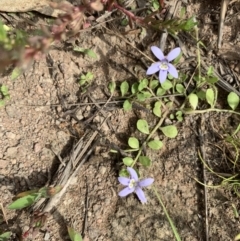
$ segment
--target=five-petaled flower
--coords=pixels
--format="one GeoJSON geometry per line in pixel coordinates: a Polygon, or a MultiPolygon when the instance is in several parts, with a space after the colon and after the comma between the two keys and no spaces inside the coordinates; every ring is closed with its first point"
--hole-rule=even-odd
{"type": "Polygon", "coordinates": [[[120,197],[124,197],[130,194],[131,193],[135,192],[142,203],[146,203],[147,201],[144,193],[142,189],[144,187],[146,187],[152,184],[154,180],[153,178],[148,178],[141,180],[138,179],[138,176],[136,172],[133,168],[129,167],[127,167],[127,170],[130,176],[129,178],[125,177],[118,177],[119,182],[123,185],[126,186],[123,190],[118,193],[118,194],[120,197]]]}
{"type": "Polygon", "coordinates": [[[170,62],[180,55],[181,50],[179,47],[172,50],[171,50],[167,56],[164,56],[164,55],[161,49],[155,46],[153,46],[152,45],[151,50],[153,53],[159,60],[158,62],[152,64],[148,69],[146,74],[149,75],[153,74],[159,71],[159,79],[160,83],[162,83],[166,80],[168,72],[169,73],[175,78],[178,78],[178,73],[176,69],[170,62]]]}

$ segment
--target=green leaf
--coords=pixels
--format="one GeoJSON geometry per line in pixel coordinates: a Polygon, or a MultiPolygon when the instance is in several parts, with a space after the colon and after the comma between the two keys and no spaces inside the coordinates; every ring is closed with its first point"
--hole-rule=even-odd
{"type": "Polygon", "coordinates": [[[163,145],[162,141],[157,140],[153,140],[151,141],[150,141],[147,143],[150,148],[154,150],[158,150],[162,148],[163,146],[163,145]]]}
{"type": "Polygon", "coordinates": [[[176,91],[181,94],[185,92],[185,89],[183,85],[181,84],[177,84],[176,87],[176,91]]]}
{"type": "Polygon", "coordinates": [[[148,157],[144,156],[139,156],[139,160],[142,165],[147,167],[151,165],[151,161],[148,157]]]}
{"type": "Polygon", "coordinates": [[[177,136],[178,132],[176,126],[172,125],[168,125],[170,126],[161,127],[160,129],[166,137],[173,138],[175,138],[177,136]]]}
{"type": "Polygon", "coordinates": [[[16,79],[22,74],[22,70],[20,68],[16,67],[15,67],[12,72],[11,75],[11,80],[15,80],[16,79]]]}
{"type": "Polygon", "coordinates": [[[113,94],[116,88],[116,83],[112,81],[112,82],[109,83],[108,87],[111,94],[113,94]]]}
{"type": "Polygon", "coordinates": [[[240,239],[240,234],[238,234],[234,239],[234,241],[239,241],[240,239]]]}
{"type": "Polygon", "coordinates": [[[127,26],[128,24],[128,20],[129,19],[125,18],[121,21],[121,25],[123,26],[127,26]]]}
{"type": "Polygon", "coordinates": [[[88,82],[85,76],[86,75],[82,75],[80,78],[79,84],[82,86],[83,85],[88,82]]]}
{"type": "Polygon", "coordinates": [[[141,91],[147,87],[148,85],[148,80],[146,79],[142,79],[142,81],[141,79],[138,87],[138,90],[141,91]]]}
{"type": "Polygon", "coordinates": [[[92,80],[94,76],[92,72],[87,72],[86,77],[87,80],[90,81],[92,80]]]}
{"type": "Polygon", "coordinates": [[[119,176],[124,177],[129,177],[129,173],[128,173],[127,169],[123,169],[119,172],[119,176]]]}
{"type": "Polygon", "coordinates": [[[73,51],[78,52],[84,53],[85,51],[85,49],[77,46],[74,46],[73,49],[73,51]]]}
{"type": "Polygon", "coordinates": [[[159,80],[151,80],[149,86],[153,91],[158,85],[159,87],[159,80]]]}
{"type": "Polygon", "coordinates": [[[212,76],[214,74],[214,70],[213,66],[210,66],[207,71],[207,75],[210,76],[212,76]]]}
{"type": "Polygon", "coordinates": [[[128,111],[132,109],[132,104],[129,100],[125,100],[123,105],[123,109],[126,111],[128,111]]]}
{"type": "Polygon", "coordinates": [[[159,96],[163,96],[166,92],[163,88],[159,87],[157,90],[157,91],[156,95],[159,96]]]}
{"type": "Polygon", "coordinates": [[[80,77],[80,79],[79,84],[82,85],[83,85],[91,81],[94,77],[93,73],[91,72],[87,72],[87,74],[86,75],[82,74],[80,77]]]}
{"type": "Polygon", "coordinates": [[[212,84],[216,84],[214,83],[218,82],[218,78],[216,77],[208,77],[207,79],[206,77],[206,82],[212,84]]]}
{"type": "Polygon", "coordinates": [[[206,94],[206,99],[208,103],[208,105],[209,103],[212,109],[214,106],[214,104],[215,98],[213,89],[209,88],[211,89],[207,89],[206,94]]]}
{"type": "Polygon", "coordinates": [[[143,91],[137,94],[137,99],[140,101],[144,101],[152,96],[152,94],[148,91],[143,91]]]}
{"type": "Polygon", "coordinates": [[[68,229],[68,233],[71,240],[72,241],[82,241],[82,236],[78,233],[72,228],[71,227],[67,227],[68,229]]]}
{"type": "Polygon", "coordinates": [[[131,92],[132,94],[136,94],[138,91],[138,83],[133,83],[135,84],[132,84],[131,88],[131,92]]]}
{"type": "Polygon", "coordinates": [[[172,82],[167,79],[167,80],[164,81],[161,85],[164,90],[168,90],[172,88],[173,87],[172,82]]]}
{"type": "Polygon", "coordinates": [[[188,31],[192,30],[194,27],[195,26],[197,25],[197,20],[196,22],[195,17],[191,17],[191,18],[187,20],[183,27],[183,30],[188,31]]]}
{"type": "Polygon", "coordinates": [[[239,104],[239,97],[236,93],[233,92],[229,93],[229,94],[227,98],[227,101],[230,107],[234,110],[236,109],[239,104]]]}
{"type": "Polygon", "coordinates": [[[18,199],[12,203],[7,207],[10,209],[21,209],[27,207],[31,205],[39,198],[39,194],[30,194],[32,195],[28,195],[18,199]]]}
{"type": "Polygon", "coordinates": [[[139,147],[139,143],[138,139],[134,137],[130,137],[128,140],[128,144],[131,148],[136,149],[140,148],[139,147]]]}
{"type": "Polygon", "coordinates": [[[122,159],[124,164],[127,166],[131,166],[133,164],[134,160],[130,157],[126,157],[122,159]]]}
{"type": "Polygon", "coordinates": [[[125,81],[123,82],[122,83],[120,87],[122,97],[123,96],[125,96],[129,89],[129,85],[127,81],[125,81]]]}
{"type": "Polygon", "coordinates": [[[4,107],[5,105],[5,101],[4,100],[0,100],[0,107],[4,107]]]}
{"type": "Polygon", "coordinates": [[[188,96],[189,102],[191,106],[194,110],[197,108],[198,102],[198,96],[196,94],[192,93],[188,96]]]}
{"type": "Polygon", "coordinates": [[[2,85],[0,89],[1,93],[5,96],[9,95],[8,88],[6,85],[2,85]]]}
{"type": "Polygon", "coordinates": [[[87,49],[83,52],[91,58],[96,59],[97,59],[97,56],[95,52],[94,51],[90,49],[87,49]]]}
{"type": "Polygon", "coordinates": [[[201,90],[196,93],[199,99],[201,100],[205,100],[206,98],[206,92],[205,92],[202,90],[201,90]]]}
{"type": "Polygon", "coordinates": [[[144,94],[142,93],[137,93],[137,100],[142,102],[146,100],[146,98],[144,94]]]}
{"type": "Polygon", "coordinates": [[[183,115],[182,111],[178,111],[177,110],[176,115],[177,120],[181,122],[183,120],[182,113],[183,115]]]}
{"type": "Polygon", "coordinates": [[[11,232],[6,232],[0,235],[0,241],[6,241],[10,238],[11,234],[11,232]]]}
{"type": "Polygon", "coordinates": [[[96,53],[92,50],[90,49],[86,49],[76,46],[74,46],[73,51],[78,52],[79,52],[83,53],[87,55],[91,58],[92,58],[96,59],[97,57],[96,53]]]}
{"type": "Polygon", "coordinates": [[[157,117],[161,117],[161,101],[156,101],[158,102],[155,102],[153,110],[153,112],[157,117]]]}
{"type": "Polygon", "coordinates": [[[149,128],[148,124],[146,120],[141,119],[137,121],[137,129],[141,132],[145,134],[149,134],[149,128]]]}

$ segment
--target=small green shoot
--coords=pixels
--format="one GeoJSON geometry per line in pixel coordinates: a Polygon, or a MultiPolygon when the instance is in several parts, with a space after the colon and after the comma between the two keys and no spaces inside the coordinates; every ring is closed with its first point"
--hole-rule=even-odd
{"type": "Polygon", "coordinates": [[[3,97],[1,98],[0,99],[0,107],[1,107],[5,106],[6,102],[6,100],[9,100],[10,99],[9,90],[8,92],[8,87],[5,85],[1,85],[0,90],[0,97],[3,97]]]}
{"type": "Polygon", "coordinates": [[[86,55],[91,58],[96,59],[98,58],[96,53],[92,50],[90,49],[86,49],[76,46],[73,48],[73,51],[83,53],[85,55],[86,55]]]}
{"type": "Polygon", "coordinates": [[[0,235],[0,241],[8,241],[11,236],[11,232],[6,232],[0,235]]]}
{"type": "Polygon", "coordinates": [[[82,241],[83,240],[81,234],[76,232],[73,228],[69,227],[68,228],[68,233],[71,240],[72,241],[82,241]]]}

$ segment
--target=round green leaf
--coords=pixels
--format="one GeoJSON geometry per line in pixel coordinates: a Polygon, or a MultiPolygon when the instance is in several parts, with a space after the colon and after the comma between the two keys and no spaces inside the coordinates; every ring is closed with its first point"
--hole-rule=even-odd
{"type": "Polygon", "coordinates": [[[133,85],[132,83],[131,90],[132,94],[136,94],[138,91],[138,83],[134,83],[133,85]]]}
{"type": "Polygon", "coordinates": [[[128,111],[132,109],[132,104],[129,100],[125,100],[123,105],[123,109],[126,111],[128,111]]]}
{"type": "Polygon", "coordinates": [[[10,209],[21,209],[27,207],[31,205],[36,201],[39,196],[38,194],[30,194],[32,195],[28,195],[18,199],[12,203],[7,207],[10,209]]]}
{"type": "Polygon", "coordinates": [[[144,156],[140,156],[139,159],[140,163],[144,166],[150,166],[151,165],[151,161],[148,157],[144,156]]]}
{"type": "Polygon", "coordinates": [[[168,125],[170,126],[161,127],[160,129],[166,137],[173,138],[175,138],[177,136],[178,132],[176,126],[172,125],[168,125]]]}
{"type": "Polygon", "coordinates": [[[140,148],[139,147],[139,143],[138,139],[134,137],[130,137],[128,140],[128,144],[131,148],[136,149],[140,148]]]}
{"type": "Polygon", "coordinates": [[[138,90],[141,91],[148,86],[148,80],[147,79],[143,79],[141,80],[140,81],[140,82],[138,86],[138,90]]]}
{"type": "Polygon", "coordinates": [[[191,106],[194,110],[197,108],[198,102],[198,96],[196,94],[192,93],[188,96],[189,102],[191,106]]]}
{"type": "Polygon", "coordinates": [[[91,58],[96,59],[97,59],[97,55],[94,51],[90,49],[87,49],[83,52],[91,58]]]}
{"type": "Polygon", "coordinates": [[[239,97],[236,93],[233,92],[229,93],[229,94],[227,98],[227,101],[230,107],[234,110],[236,109],[239,104],[239,97]]]}
{"type": "Polygon", "coordinates": [[[149,86],[153,91],[159,84],[159,80],[151,80],[149,86]]]}
{"type": "Polygon", "coordinates": [[[123,96],[125,96],[129,89],[129,85],[127,81],[125,81],[123,82],[122,83],[120,87],[122,97],[123,96]]]}
{"type": "Polygon", "coordinates": [[[169,81],[168,79],[164,81],[161,85],[164,90],[168,90],[172,88],[173,86],[171,82],[172,81],[169,81]]]}
{"type": "Polygon", "coordinates": [[[144,94],[140,92],[141,93],[137,93],[137,97],[138,101],[141,101],[142,102],[146,100],[146,98],[144,94]]]}
{"type": "Polygon", "coordinates": [[[146,99],[151,97],[153,95],[148,91],[142,91],[141,93],[143,94],[146,99]]]}
{"type": "Polygon", "coordinates": [[[162,148],[163,144],[161,141],[157,140],[154,140],[150,141],[147,143],[150,148],[154,150],[158,150],[162,148]]]}
{"type": "Polygon", "coordinates": [[[153,112],[157,117],[161,117],[161,101],[156,101],[158,102],[155,102],[153,110],[153,112]]]}
{"type": "Polygon", "coordinates": [[[149,134],[149,128],[148,124],[146,120],[141,119],[137,121],[137,129],[141,132],[145,134],[149,134]]]}
{"type": "Polygon", "coordinates": [[[110,82],[108,86],[109,88],[110,93],[113,94],[116,88],[116,83],[114,82],[110,82]]]}
{"type": "Polygon", "coordinates": [[[167,91],[162,88],[160,86],[157,90],[157,91],[156,95],[159,96],[163,96],[166,92],[167,91]]]}
{"type": "Polygon", "coordinates": [[[122,159],[124,164],[127,166],[131,166],[134,161],[131,157],[126,157],[122,159]]]}
{"type": "Polygon", "coordinates": [[[176,91],[181,94],[184,93],[185,89],[183,85],[181,84],[177,84],[176,87],[176,91]]]}
{"type": "Polygon", "coordinates": [[[206,94],[206,101],[207,99],[208,105],[209,103],[212,109],[214,106],[214,102],[215,98],[213,89],[207,89],[206,94]]]}

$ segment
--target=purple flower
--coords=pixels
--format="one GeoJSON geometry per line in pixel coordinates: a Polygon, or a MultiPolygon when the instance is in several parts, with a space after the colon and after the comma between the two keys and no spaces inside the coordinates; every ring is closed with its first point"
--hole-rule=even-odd
{"type": "Polygon", "coordinates": [[[117,194],[121,197],[124,197],[134,192],[136,193],[139,199],[142,203],[146,203],[147,201],[144,193],[142,189],[144,187],[146,187],[152,184],[154,180],[153,178],[147,178],[142,180],[138,180],[138,176],[136,172],[133,168],[129,167],[127,167],[127,170],[130,176],[129,178],[123,177],[118,177],[119,182],[123,185],[128,187],[125,188],[117,194]]]}
{"type": "Polygon", "coordinates": [[[160,83],[162,83],[166,80],[168,72],[169,73],[175,78],[178,78],[178,73],[176,69],[170,62],[176,58],[180,54],[181,50],[179,47],[172,50],[171,50],[167,56],[164,56],[164,55],[161,49],[155,46],[152,46],[151,49],[153,53],[160,61],[157,62],[152,64],[148,69],[146,74],[149,75],[153,74],[159,71],[159,79],[160,83]]]}

